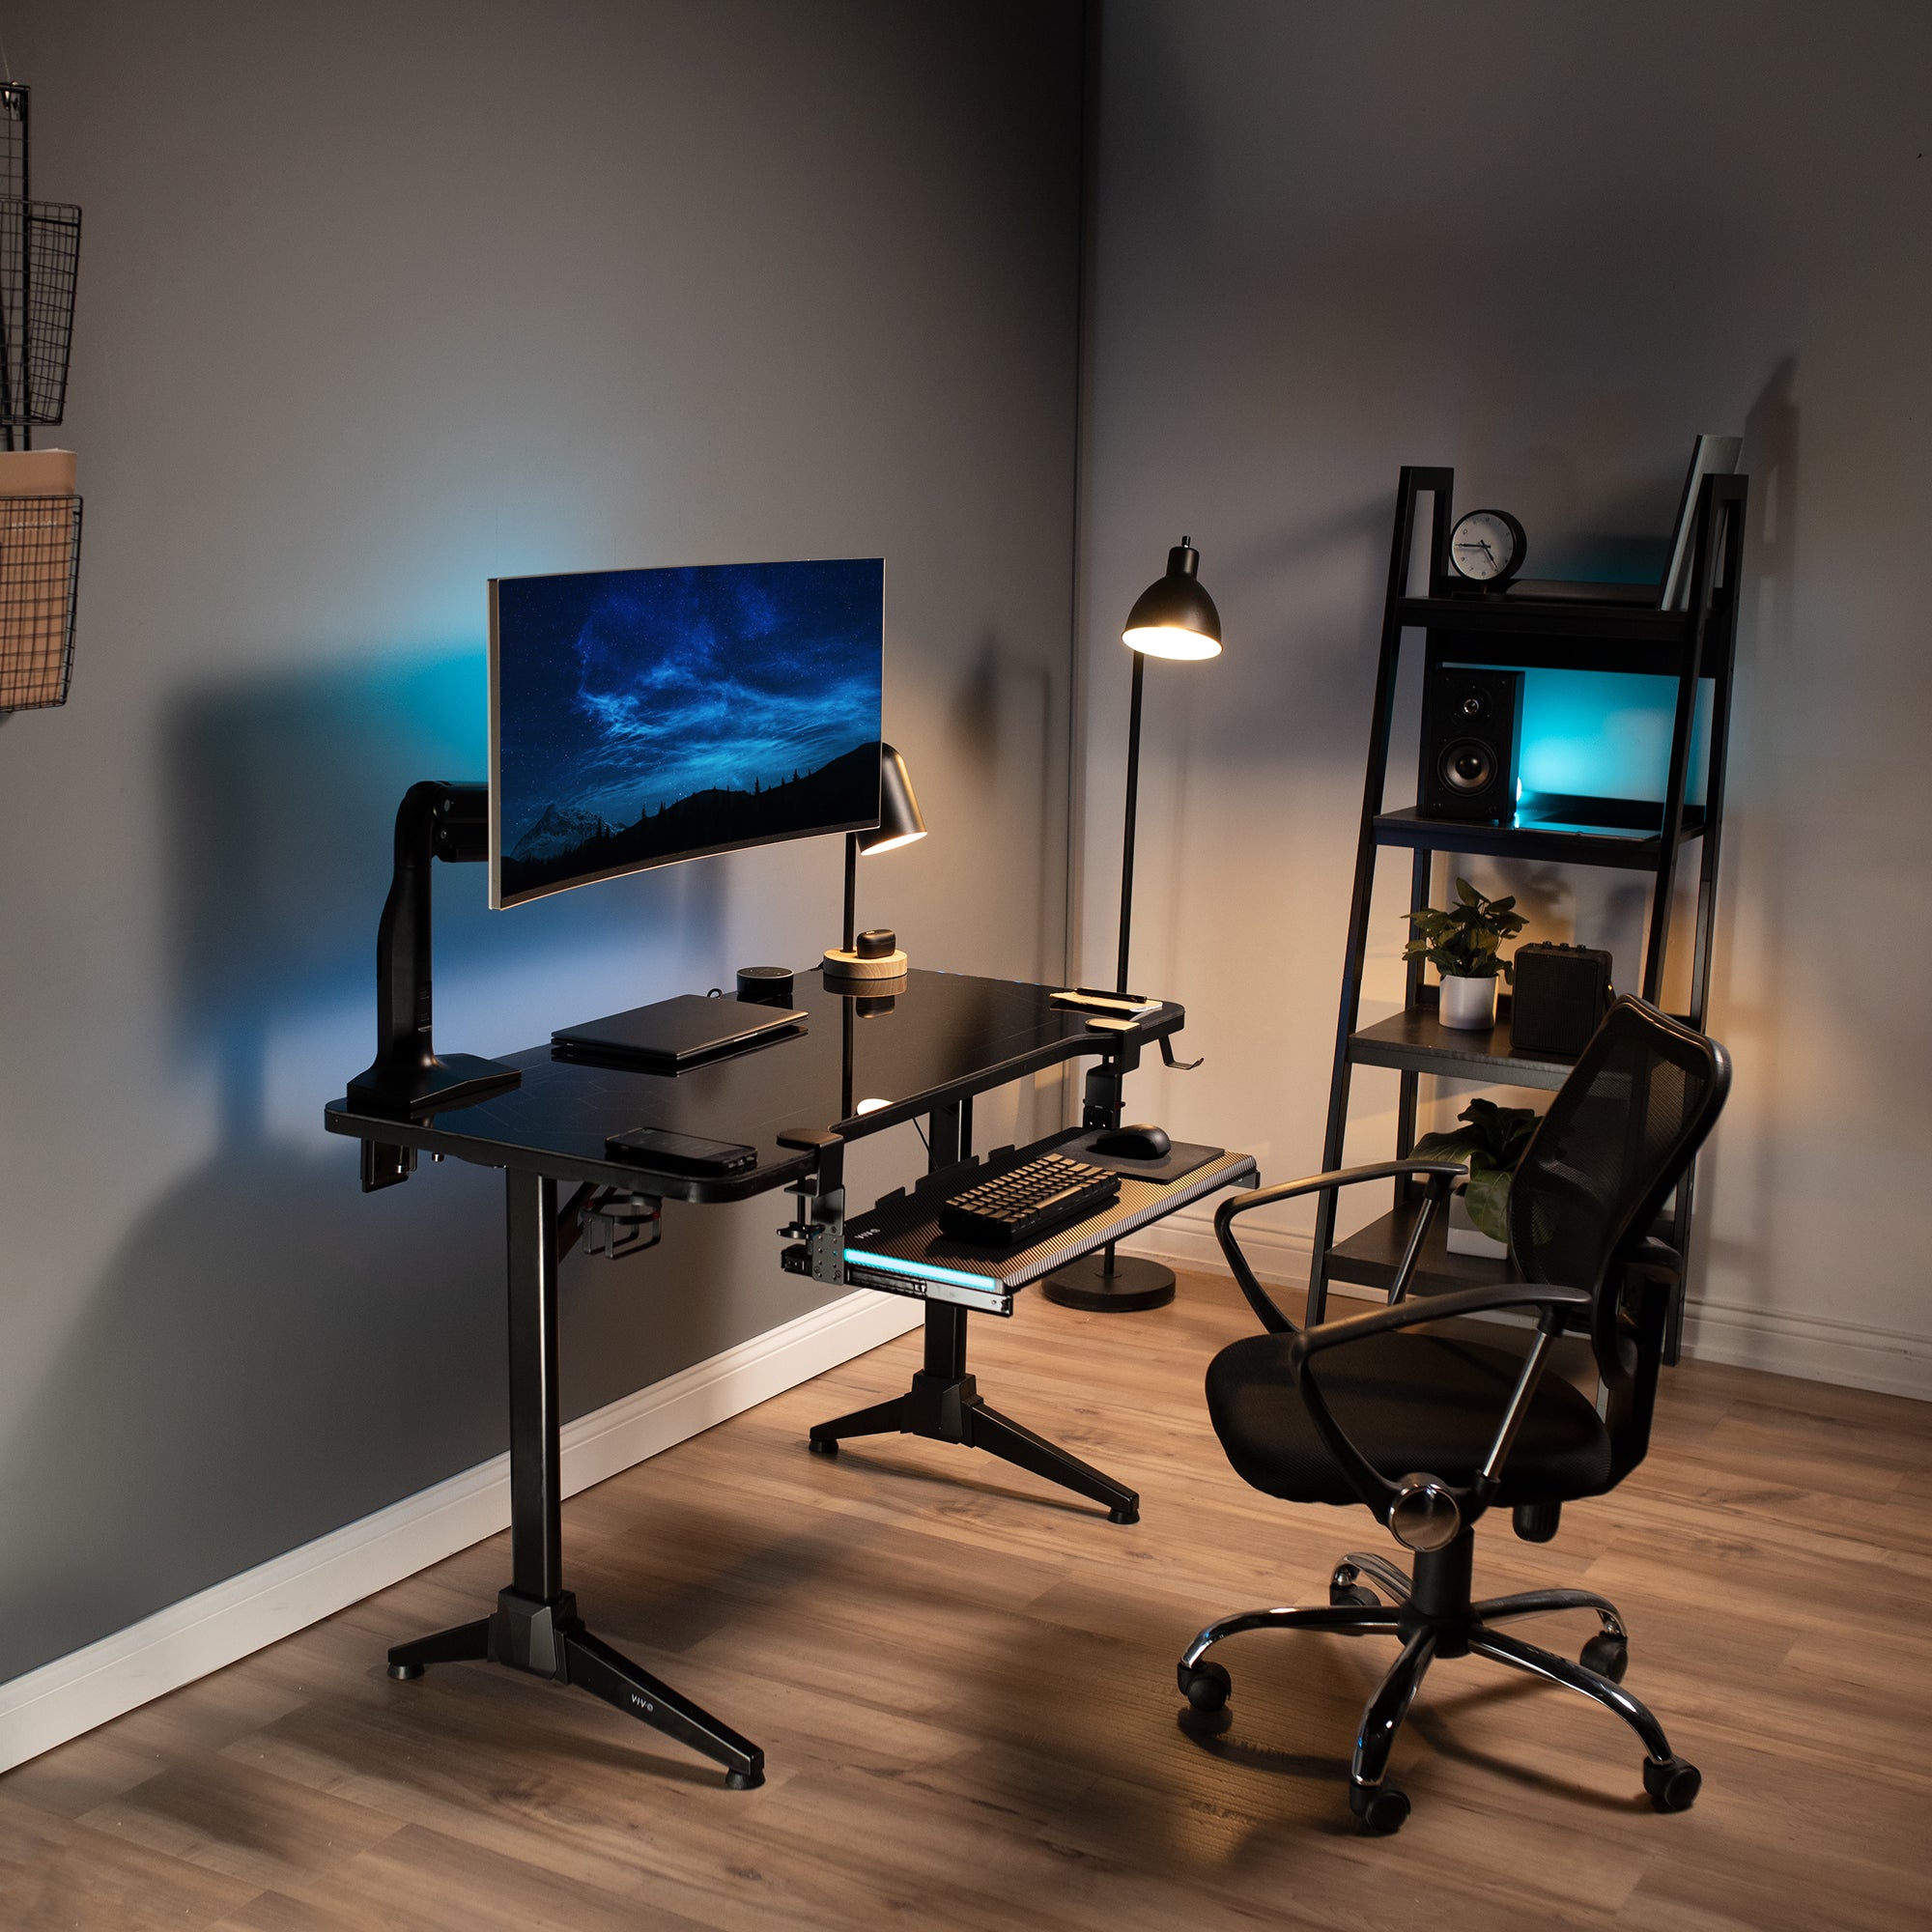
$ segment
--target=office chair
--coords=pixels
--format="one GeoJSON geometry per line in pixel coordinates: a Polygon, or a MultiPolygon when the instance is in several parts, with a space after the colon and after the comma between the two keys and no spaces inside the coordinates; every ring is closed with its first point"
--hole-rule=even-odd
{"type": "Polygon", "coordinates": [[[1673,1753],[1654,1716],[1619,1686],[1627,1661],[1626,1628],[1612,1604],[1586,1590],[1540,1590],[1472,1602],[1473,1525],[1492,1505],[1512,1510],[1516,1534],[1538,1543],[1555,1535],[1562,1504],[1612,1490],[1645,1456],[1669,1304],[1682,1261],[1648,1231],[1721,1109],[1731,1076],[1724,1049],[1640,1001],[1625,997],[1610,1009],[1538,1127],[1512,1179],[1507,1221],[1519,1281],[1405,1300],[1425,1233],[1463,1171],[1452,1163],[1407,1159],[1333,1173],[1229,1198],[1216,1212],[1216,1237],[1264,1331],[1223,1348],[1206,1376],[1210,1419],[1234,1469],[1252,1487],[1289,1501],[1365,1505],[1413,1555],[1412,1574],[1378,1554],[1350,1553],[1334,1569],[1327,1606],[1264,1608],[1225,1616],[1200,1632],[1178,1664],[1179,1686],[1202,1719],[1225,1711],[1232,1687],[1227,1669],[1205,1656],[1222,1638],[1262,1627],[1393,1635],[1404,1648],[1365,1709],[1350,1773],[1350,1807],[1370,1833],[1399,1831],[1410,1804],[1383,1776],[1393,1740],[1432,1661],[1473,1653],[1581,1692],[1625,1719],[1644,1744],[1643,1783],[1658,1810],[1686,1810],[1696,1799],[1700,1774],[1673,1753]],[[1425,1176],[1424,1197],[1385,1308],[1297,1331],[1264,1291],[1233,1235],[1236,1219],[1264,1205],[1366,1179],[1425,1176]],[[1575,1607],[1595,1610],[1602,1626],[1574,1662],[1505,1634],[1498,1626],[1521,1617],[1575,1607]],[[1539,1311],[1527,1350],[1407,1331],[1445,1318],[1506,1308],[1539,1311]],[[1587,1329],[1605,1396],[1603,1415],[1571,1382],[1543,1371],[1565,1320],[1587,1329]]]}

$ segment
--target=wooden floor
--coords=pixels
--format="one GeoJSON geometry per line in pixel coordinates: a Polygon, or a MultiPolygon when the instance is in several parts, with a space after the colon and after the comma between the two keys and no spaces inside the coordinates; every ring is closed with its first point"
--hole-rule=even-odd
{"type": "MultiPolygon", "coordinates": [[[[1695,1810],[1667,1818],[1648,1809],[1633,1735],[1583,1700],[1466,1660],[1435,1666],[1391,1766],[1415,1808],[1398,1838],[1364,1840],[1350,1827],[1343,1777],[1361,1701],[1392,1653],[1383,1641],[1251,1634],[1219,1651],[1236,1675],[1235,1729],[1207,1747],[1178,1728],[1175,1657],[1209,1616],[1264,1602],[1322,1600],[1330,1563],[1348,1548],[1395,1548],[1363,1512],[1281,1506],[1243,1489],[1220,1457],[1202,1411],[1200,1375],[1216,1346],[1249,1327],[1227,1284],[1187,1276],[1176,1307],[1144,1317],[1084,1317],[1028,1297],[1016,1321],[976,1323],[975,1364],[987,1398],[1142,1489],[1144,1520],[1127,1528],[973,1452],[897,1437],[825,1460],[804,1452],[807,1424],[904,1387],[918,1344],[900,1341],[661,1456],[566,1506],[566,1572],[594,1629],[765,1746],[769,1785],[739,1795],[694,1758],[582,1694],[472,1664],[397,1685],[382,1669],[386,1642],[482,1612],[508,1573],[503,1537],[0,1778],[0,1924],[9,1927],[486,1928],[970,1926],[991,1928],[1458,1927],[1903,1928],[1932,1924],[1932,1413],[1922,1405],[1695,1364],[1671,1377],[1649,1462],[1610,1498],[1574,1509],[1551,1546],[1518,1543],[1501,1523],[1478,1540],[1478,1586],[1490,1591],[1584,1581],[1618,1602],[1632,1630],[1631,1684],[1706,1777],[1695,1810]]],[[[1566,1616],[1517,1629],[1573,1651],[1594,1621],[1566,1616]]]]}

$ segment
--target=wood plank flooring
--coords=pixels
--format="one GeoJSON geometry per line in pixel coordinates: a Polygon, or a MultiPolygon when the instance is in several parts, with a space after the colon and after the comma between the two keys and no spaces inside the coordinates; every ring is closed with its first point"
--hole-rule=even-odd
{"type": "MultiPolygon", "coordinates": [[[[1415,1812],[1395,1839],[1364,1840],[1349,1823],[1344,1777],[1359,1706],[1391,1654],[1383,1641],[1252,1634],[1219,1650],[1236,1679],[1234,1730],[1206,1746],[1177,1726],[1176,1655],[1209,1617],[1261,1602],[1322,1601],[1329,1566],[1348,1548],[1395,1548],[1363,1512],[1276,1505],[1234,1478],[1208,1430],[1199,1385],[1209,1355],[1251,1324],[1229,1283],[1186,1275],[1175,1307],[1138,1317],[1087,1317],[1028,1297],[1014,1321],[975,1323],[972,1362],[988,1400],[1142,1490],[1144,1520],[1131,1528],[976,1453],[895,1436],[823,1460],[804,1452],[807,1424],[903,1388],[919,1348],[909,1337],[668,1452],[566,1505],[566,1573],[593,1628],[766,1747],[770,1783],[732,1794],[713,1769],[585,1695],[471,1664],[397,1685],[383,1673],[387,1642],[487,1610],[509,1567],[503,1536],[0,1778],[0,1926],[334,1932],[336,1928],[839,1928],[886,1924],[1121,1932],[1256,1926],[1382,1928],[1621,1927],[1707,1932],[1925,1927],[1932,1899],[1932,1406],[1694,1363],[1670,1376],[1649,1462],[1611,1497],[1572,1509],[1553,1545],[1517,1543],[1499,1519],[1478,1538],[1478,1586],[1489,1592],[1583,1581],[1618,1602],[1632,1632],[1631,1684],[1706,1777],[1694,1810],[1663,1818],[1642,1799],[1635,1740],[1585,1701],[1466,1659],[1435,1667],[1392,1762],[1415,1812]]],[[[1535,1640],[1574,1651],[1594,1620],[1558,1617],[1520,1627],[1535,1640]]]]}

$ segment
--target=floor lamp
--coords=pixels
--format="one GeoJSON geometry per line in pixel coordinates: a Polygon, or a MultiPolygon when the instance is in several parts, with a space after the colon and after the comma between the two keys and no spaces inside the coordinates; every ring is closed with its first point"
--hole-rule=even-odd
{"type": "MultiPolygon", "coordinates": [[[[1198,579],[1199,555],[1186,536],[1169,553],[1167,572],[1137,598],[1122,632],[1122,642],[1133,652],[1117,981],[1116,992],[1127,994],[1144,669],[1148,656],[1198,661],[1218,656],[1222,650],[1220,621],[1214,603],[1198,579]]],[[[1175,1296],[1175,1276],[1165,1265],[1137,1257],[1120,1258],[1112,1245],[1045,1278],[1041,1291],[1050,1301],[1085,1310],[1126,1312],[1162,1306],[1175,1296]]]]}

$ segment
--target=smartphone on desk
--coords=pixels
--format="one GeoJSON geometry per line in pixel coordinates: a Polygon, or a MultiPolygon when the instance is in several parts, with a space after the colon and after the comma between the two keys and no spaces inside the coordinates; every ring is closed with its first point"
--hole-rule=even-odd
{"type": "Polygon", "coordinates": [[[661,1171],[697,1176],[727,1176],[756,1165],[756,1149],[745,1144],[726,1143],[652,1127],[641,1127],[607,1137],[607,1156],[661,1171]]]}
{"type": "Polygon", "coordinates": [[[1092,1012],[1138,1017],[1156,1009],[1162,1003],[1134,994],[1122,994],[1093,988],[1075,987],[1051,994],[1053,1004],[1092,1012]]]}

